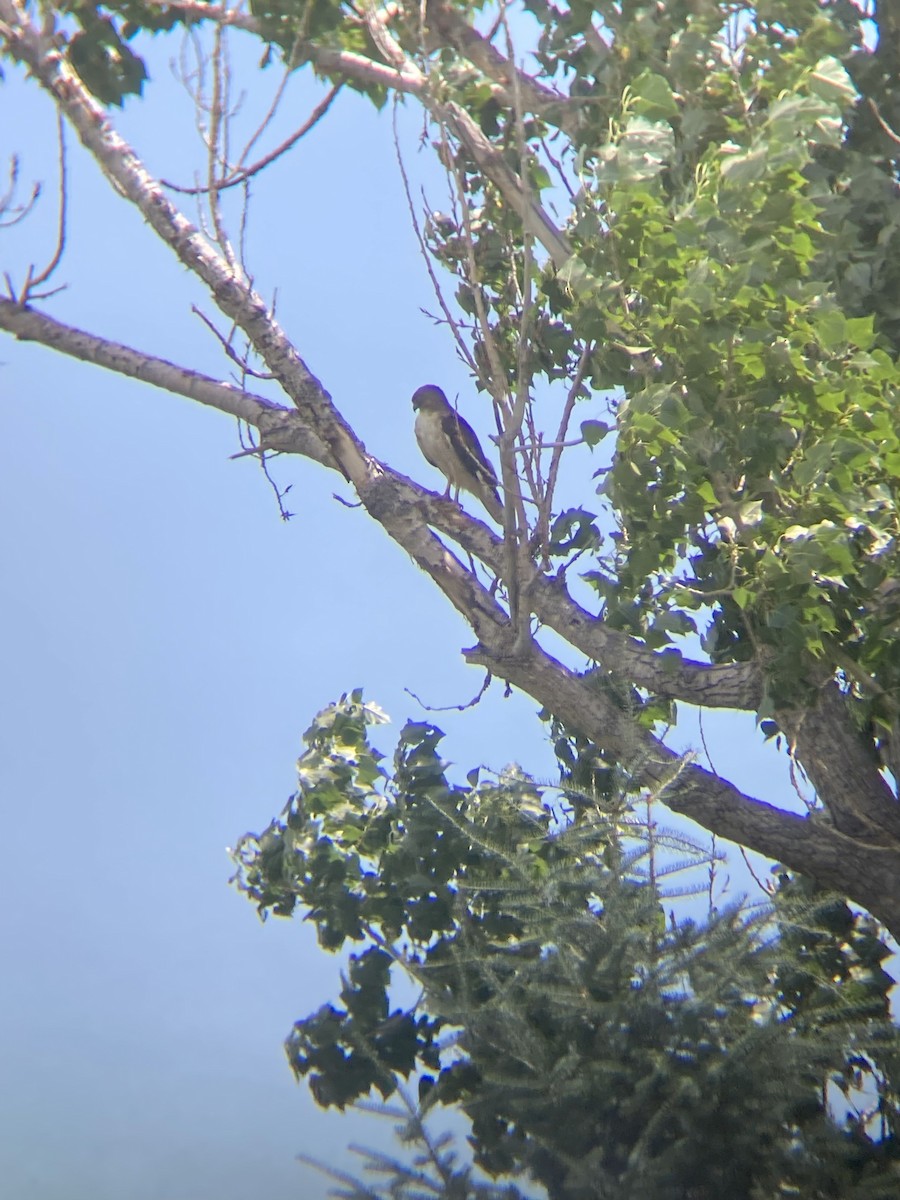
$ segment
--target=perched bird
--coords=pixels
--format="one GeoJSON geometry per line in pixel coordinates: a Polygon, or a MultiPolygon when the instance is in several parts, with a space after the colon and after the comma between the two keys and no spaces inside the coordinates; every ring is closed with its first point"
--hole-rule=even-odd
{"type": "Polygon", "coordinates": [[[502,523],[503,509],[499,494],[497,477],[472,428],[450,405],[443,391],[434,384],[419,387],[412,397],[412,405],[417,412],[415,427],[417,441],[425,459],[447,478],[445,496],[449,497],[451,488],[455,488],[456,498],[461,489],[477,497],[495,521],[502,523]]]}

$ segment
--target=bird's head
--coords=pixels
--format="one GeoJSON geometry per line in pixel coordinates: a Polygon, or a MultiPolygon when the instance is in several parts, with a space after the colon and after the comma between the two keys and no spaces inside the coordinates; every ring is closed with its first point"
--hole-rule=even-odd
{"type": "Polygon", "coordinates": [[[418,388],[412,396],[412,405],[415,410],[425,410],[449,407],[448,401],[442,389],[436,385],[428,384],[418,388]]]}

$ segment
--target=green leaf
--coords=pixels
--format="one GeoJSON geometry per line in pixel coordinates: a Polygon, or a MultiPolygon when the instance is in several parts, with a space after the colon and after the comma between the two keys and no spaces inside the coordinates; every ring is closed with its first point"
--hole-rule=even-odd
{"type": "Polygon", "coordinates": [[[752,527],[758,525],[763,518],[764,513],[762,501],[757,500],[746,502],[740,505],[738,510],[740,518],[741,524],[746,527],[752,527]]]}
{"type": "Polygon", "coordinates": [[[723,160],[721,167],[722,178],[732,186],[740,188],[755,182],[763,177],[766,172],[768,154],[765,147],[761,146],[750,151],[733,153],[723,160]]]}
{"type": "Polygon", "coordinates": [[[843,107],[847,107],[857,99],[858,93],[848,73],[840,61],[831,55],[820,60],[809,76],[809,87],[812,92],[823,99],[837,103],[843,107]]]}
{"type": "Polygon", "coordinates": [[[88,15],[90,9],[79,10],[84,22],[84,29],[74,34],[68,44],[67,55],[70,63],[88,89],[103,103],[122,107],[126,95],[141,95],[147,76],[146,68],[143,62],[120,37],[115,25],[110,19],[88,15]]]}
{"type": "Polygon", "coordinates": [[[550,550],[555,555],[566,555],[575,550],[597,549],[601,541],[601,536],[595,524],[595,514],[580,508],[565,511],[554,520],[550,533],[550,550]]]}
{"type": "Polygon", "coordinates": [[[718,500],[714,490],[711,484],[708,480],[702,480],[696,488],[696,494],[710,510],[718,508],[718,500]]]}
{"type": "Polygon", "coordinates": [[[629,98],[635,112],[652,121],[660,121],[677,116],[679,111],[670,83],[661,75],[646,71],[636,77],[629,86],[629,98]]]}
{"type": "Polygon", "coordinates": [[[862,350],[869,350],[875,341],[874,322],[874,316],[871,314],[863,317],[847,318],[846,325],[847,340],[862,350]]]}
{"type": "Polygon", "coordinates": [[[816,328],[823,345],[830,350],[835,350],[845,345],[848,340],[848,323],[843,313],[835,309],[828,309],[820,314],[816,322],[816,328]]]}
{"type": "Polygon", "coordinates": [[[580,427],[583,440],[588,446],[592,448],[598,444],[604,439],[609,432],[610,428],[607,422],[596,420],[587,420],[582,422],[580,427]]]}

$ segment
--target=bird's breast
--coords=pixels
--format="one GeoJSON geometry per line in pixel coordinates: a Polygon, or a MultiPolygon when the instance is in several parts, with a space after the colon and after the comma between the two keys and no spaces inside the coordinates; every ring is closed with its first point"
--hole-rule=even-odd
{"type": "Polygon", "coordinates": [[[443,473],[452,485],[459,486],[465,483],[465,479],[458,478],[461,472],[461,465],[443,429],[440,417],[428,412],[420,411],[416,416],[415,433],[420,448],[426,460],[443,473]]]}

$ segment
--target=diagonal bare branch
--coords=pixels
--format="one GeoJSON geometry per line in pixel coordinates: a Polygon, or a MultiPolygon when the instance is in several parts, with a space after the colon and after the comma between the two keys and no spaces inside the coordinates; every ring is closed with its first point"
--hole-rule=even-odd
{"type": "MultiPolygon", "coordinates": [[[[310,430],[299,412],[192,370],[73,327],[33,309],[0,298],[0,327],[20,340],[36,342],[54,350],[181,395],[235,417],[258,429],[265,449],[303,455],[335,471],[340,469],[322,440],[310,430]]],[[[761,695],[761,682],[753,664],[706,665],[672,653],[660,655],[625,633],[610,628],[575,602],[558,580],[535,573],[522,601],[546,625],[586,656],[656,694],[711,708],[733,708],[756,711],[761,695]]],[[[403,519],[420,520],[423,504],[427,522],[499,575],[503,565],[503,542],[484,525],[389,468],[386,464],[370,458],[375,474],[392,482],[395,505],[403,509],[403,519]]]]}

